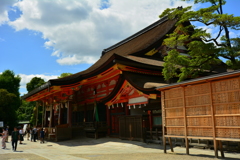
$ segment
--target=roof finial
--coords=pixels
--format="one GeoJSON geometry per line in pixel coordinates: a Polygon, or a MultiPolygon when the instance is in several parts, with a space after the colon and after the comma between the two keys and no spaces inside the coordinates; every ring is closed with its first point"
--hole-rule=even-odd
{"type": "Polygon", "coordinates": [[[182,6],[178,6],[177,8],[178,10],[182,10],[184,8],[182,6]]]}

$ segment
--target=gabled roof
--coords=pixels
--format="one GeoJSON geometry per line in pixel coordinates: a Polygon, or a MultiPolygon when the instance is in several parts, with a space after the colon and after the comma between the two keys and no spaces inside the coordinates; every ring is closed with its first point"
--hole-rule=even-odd
{"type": "MultiPolygon", "coordinates": [[[[177,21],[176,19],[174,20],[169,20],[165,17],[161,19],[152,24],[131,36],[110,47],[103,50],[102,57],[95,63],[92,66],[85,70],[69,76],[63,78],[57,79],[52,79],[47,82],[44,86],[40,86],[40,87],[27,94],[22,97],[24,99],[38,92],[51,86],[58,85],[62,85],[65,83],[75,83],[73,82],[82,80],[87,77],[91,76],[103,68],[109,65],[113,65],[114,61],[114,55],[118,55],[118,56],[127,58],[131,61],[135,61],[142,64],[142,65],[146,65],[159,66],[159,65],[156,60],[147,60],[145,57],[145,60],[138,57],[137,58],[135,53],[140,52],[140,51],[145,50],[158,41],[163,39],[166,34],[173,30],[177,21]],[[134,56],[130,55],[134,54],[134,56]]],[[[157,61],[161,64],[163,62],[157,61]]]]}
{"type": "Polygon", "coordinates": [[[116,85],[111,93],[99,101],[105,103],[109,101],[115,97],[121,88],[124,83],[124,81],[126,81],[136,89],[139,91],[143,92],[145,94],[155,94],[160,93],[155,89],[156,87],[157,86],[147,87],[149,88],[144,87],[146,83],[155,83],[157,82],[158,84],[163,83],[161,84],[166,84],[164,81],[163,77],[150,75],[146,75],[130,72],[123,72],[120,77],[116,85]]]}
{"type": "Polygon", "coordinates": [[[122,56],[128,56],[135,53],[147,48],[148,47],[152,44],[161,39],[171,30],[175,27],[177,20],[167,20],[167,18],[163,18],[147,27],[126,39],[106,49],[104,49],[104,53],[100,59],[97,62],[87,69],[81,72],[59,79],[55,79],[51,80],[51,84],[54,81],[63,81],[69,79],[75,78],[79,76],[84,75],[90,74],[98,69],[103,65],[115,54],[122,56]]]}

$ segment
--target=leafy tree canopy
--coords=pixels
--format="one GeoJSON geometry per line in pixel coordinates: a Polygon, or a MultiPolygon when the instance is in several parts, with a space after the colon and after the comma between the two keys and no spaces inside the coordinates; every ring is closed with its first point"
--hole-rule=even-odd
{"type": "Polygon", "coordinates": [[[10,93],[5,89],[0,89],[0,120],[5,122],[3,124],[12,126],[16,125],[17,119],[16,113],[15,110],[15,103],[14,103],[16,99],[17,98],[15,94],[11,93],[10,93]]]}
{"type": "Polygon", "coordinates": [[[72,73],[63,73],[57,78],[61,78],[72,75],[72,73]]]}
{"type": "Polygon", "coordinates": [[[30,121],[31,117],[33,113],[33,110],[35,106],[35,102],[28,102],[24,100],[22,100],[22,104],[21,105],[18,109],[17,112],[18,120],[22,121],[27,120],[25,121],[30,121]]]}
{"type": "MultiPolygon", "coordinates": [[[[217,57],[222,57],[228,60],[226,64],[233,69],[240,69],[240,38],[236,37],[231,38],[229,33],[229,29],[234,30],[239,30],[240,24],[240,17],[234,17],[233,15],[225,14],[224,15],[222,6],[227,2],[223,0],[194,0],[195,4],[203,3],[210,4],[210,6],[205,8],[200,8],[199,10],[193,11],[191,6],[183,8],[181,7],[170,9],[166,9],[159,17],[161,18],[167,15],[169,19],[177,19],[178,21],[176,25],[179,26],[185,24],[181,27],[179,27],[179,31],[173,33],[168,35],[168,37],[164,40],[164,44],[168,47],[169,51],[167,56],[164,59],[165,62],[163,72],[165,79],[168,80],[174,77],[179,77],[179,82],[189,77],[194,77],[200,73],[207,70],[211,71],[212,65],[216,65],[221,62],[217,57]],[[216,36],[212,35],[207,32],[208,27],[212,27],[212,26],[218,29],[218,32],[216,36]],[[198,28],[193,25],[185,25],[189,22],[198,22],[196,23],[206,26],[203,28],[198,28]],[[182,46],[185,46],[187,50],[187,55],[181,54],[181,52],[178,48],[182,46]]],[[[190,0],[184,0],[187,1],[192,1],[190,0]]]]}
{"type": "Polygon", "coordinates": [[[39,77],[34,77],[34,79],[33,77],[29,83],[27,83],[26,87],[28,92],[33,91],[31,90],[35,90],[34,89],[39,87],[45,83],[44,79],[43,79],[39,77]]]}
{"type": "Polygon", "coordinates": [[[16,76],[14,72],[9,70],[5,70],[1,75],[0,73],[0,87],[1,89],[5,89],[10,93],[12,93],[15,94],[18,98],[20,94],[19,91],[20,83],[21,79],[19,75],[16,76]]]}
{"type": "Polygon", "coordinates": [[[21,78],[12,71],[8,70],[5,70],[4,72],[0,74],[0,120],[3,120],[6,126],[7,125],[12,126],[16,125],[17,121],[17,118],[16,111],[19,107],[21,103],[20,99],[19,95],[20,96],[19,90],[21,78]]]}

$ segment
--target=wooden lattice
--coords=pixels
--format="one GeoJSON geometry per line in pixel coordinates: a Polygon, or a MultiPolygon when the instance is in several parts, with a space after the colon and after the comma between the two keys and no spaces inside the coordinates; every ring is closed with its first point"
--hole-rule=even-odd
{"type": "Polygon", "coordinates": [[[220,79],[212,81],[202,81],[201,83],[182,86],[181,87],[177,86],[166,90],[162,89],[161,91],[162,101],[162,111],[163,123],[164,137],[174,137],[185,138],[185,142],[188,149],[188,138],[205,139],[210,139],[214,140],[215,155],[217,155],[217,141],[221,140],[228,141],[240,141],[240,79],[238,75],[237,78],[230,78],[222,80],[220,79]]]}
{"type": "Polygon", "coordinates": [[[234,78],[218,81],[208,82],[204,82],[200,84],[192,85],[181,87],[174,88],[162,91],[162,97],[163,121],[166,128],[165,135],[169,137],[173,136],[175,137],[177,136],[182,137],[182,136],[201,139],[212,137],[214,139],[222,140],[231,139],[240,139],[240,78],[234,78]]]}

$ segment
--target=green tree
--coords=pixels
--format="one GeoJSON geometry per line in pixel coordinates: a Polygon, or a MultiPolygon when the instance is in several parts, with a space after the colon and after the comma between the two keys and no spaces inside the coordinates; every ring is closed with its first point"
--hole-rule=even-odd
{"type": "Polygon", "coordinates": [[[4,121],[4,125],[7,125],[12,126],[16,125],[17,121],[17,118],[14,105],[14,100],[16,99],[16,95],[12,93],[10,93],[5,89],[0,89],[0,120],[3,121],[4,121]]]}
{"type": "Polygon", "coordinates": [[[21,103],[20,99],[19,95],[20,96],[19,90],[21,78],[17,75],[17,77],[14,72],[9,70],[5,70],[1,75],[0,73],[0,119],[3,120],[6,125],[14,126],[17,122],[17,118],[16,111],[19,107],[21,103]]]}
{"type": "MultiPolygon", "coordinates": [[[[19,118],[29,118],[26,120],[29,120],[32,125],[35,125],[36,119],[36,113],[37,115],[36,106],[37,105],[36,102],[27,102],[20,108],[19,113],[19,118]],[[30,112],[29,110],[29,113],[32,113],[27,116],[25,116],[25,109],[27,108],[32,111],[30,112]],[[30,115],[32,116],[29,116],[30,115]]],[[[29,83],[27,83],[26,87],[28,92],[29,92],[39,87],[45,83],[44,79],[43,79],[39,77],[34,77],[34,79],[33,77],[29,83]]],[[[38,116],[38,122],[42,122],[42,118],[39,114],[41,114],[40,110],[39,108],[38,116]]]]}
{"type": "Polygon", "coordinates": [[[72,75],[72,73],[63,73],[57,78],[61,78],[72,75]]]}
{"type": "MultiPolygon", "coordinates": [[[[225,14],[224,15],[222,6],[227,2],[223,0],[194,0],[194,4],[205,3],[211,6],[205,8],[201,8],[197,11],[193,11],[191,6],[183,8],[181,7],[171,9],[167,9],[160,15],[160,19],[161,18],[167,15],[169,19],[177,19],[176,26],[183,26],[178,28],[179,30],[168,35],[168,37],[164,40],[164,44],[166,45],[169,50],[168,55],[164,59],[165,62],[163,72],[165,79],[168,80],[174,77],[179,77],[179,82],[189,77],[194,77],[207,70],[211,70],[211,66],[218,64],[221,62],[218,58],[219,56],[229,60],[227,63],[232,69],[240,69],[240,64],[239,60],[240,56],[239,51],[240,50],[239,43],[239,38],[231,38],[229,33],[229,29],[234,30],[239,30],[240,22],[240,17],[234,17],[233,15],[225,14]],[[207,27],[213,26],[219,29],[218,33],[215,37],[207,32],[207,27]],[[188,22],[197,22],[198,24],[205,25],[205,29],[194,26],[188,22]],[[185,55],[180,53],[182,52],[178,48],[183,46],[186,47],[187,51],[185,55]]],[[[187,1],[192,1],[190,0],[184,0],[187,1]]]]}
{"type": "Polygon", "coordinates": [[[15,94],[18,98],[20,95],[19,90],[21,78],[18,74],[17,77],[14,72],[9,70],[5,70],[1,75],[0,73],[0,88],[5,89],[9,92],[15,94]]]}
{"type": "Polygon", "coordinates": [[[34,102],[28,102],[24,100],[22,100],[22,104],[21,105],[18,109],[16,113],[17,113],[18,119],[18,120],[23,121],[30,121],[31,117],[33,113],[33,111],[35,104],[34,102]]]}
{"type": "Polygon", "coordinates": [[[26,84],[26,88],[28,92],[29,92],[39,87],[45,83],[44,79],[43,79],[39,77],[36,77],[32,78],[30,82],[26,84]]]}

